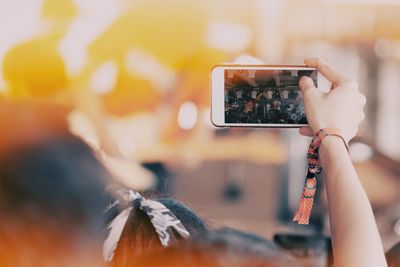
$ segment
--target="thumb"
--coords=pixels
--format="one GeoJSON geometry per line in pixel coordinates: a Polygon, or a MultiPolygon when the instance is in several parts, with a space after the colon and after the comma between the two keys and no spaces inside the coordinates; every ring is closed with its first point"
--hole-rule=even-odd
{"type": "Polygon", "coordinates": [[[309,77],[308,76],[304,76],[300,78],[299,84],[300,88],[304,95],[307,93],[314,93],[318,91],[314,84],[313,80],[309,77]]]}
{"type": "Polygon", "coordinates": [[[316,135],[315,134],[311,128],[309,127],[303,127],[299,129],[299,132],[301,135],[308,136],[312,137],[316,135]]]}

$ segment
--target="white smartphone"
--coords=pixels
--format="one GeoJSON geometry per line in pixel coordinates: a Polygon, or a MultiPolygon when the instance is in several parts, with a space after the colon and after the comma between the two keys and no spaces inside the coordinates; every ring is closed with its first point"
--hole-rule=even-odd
{"type": "Polygon", "coordinates": [[[314,68],[293,65],[281,66],[259,65],[216,65],[211,71],[211,120],[214,125],[218,127],[278,127],[282,128],[291,127],[300,127],[308,125],[304,109],[303,96],[298,84],[301,76],[308,76],[312,78],[317,88],[318,84],[318,71],[314,68]]]}

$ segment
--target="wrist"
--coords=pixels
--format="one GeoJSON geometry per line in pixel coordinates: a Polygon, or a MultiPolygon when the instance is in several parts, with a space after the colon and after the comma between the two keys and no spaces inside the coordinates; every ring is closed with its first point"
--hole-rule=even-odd
{"type": "Polygon", "coordinates": [[[333,154],[338,153],[348,155],[348,151],[347,150],[346,145],[343,140],[339,137],[338,136],[330,135],[331,136],[326,136],[321,142],[320,148],[319,149],[320,163],[323,169],[333,154]]]}
{"type": "Polygon", "coordinates": [[[332,136],[340,138],[348,151],[349,149],[347,140],[343,137],[342,132],[337,128],[332,127],[328,127],[326,128],[321,128],[317,133],[316,131],[316,135],[320,141],[320,142],[323,141],[324,138],[328,136],[332,136]]]}

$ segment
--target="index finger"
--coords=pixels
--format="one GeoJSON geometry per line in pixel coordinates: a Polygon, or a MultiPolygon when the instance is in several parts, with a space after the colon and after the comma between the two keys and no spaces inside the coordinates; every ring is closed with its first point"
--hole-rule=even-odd
{"type": "Polygon", "coordinates": [[[324,76],[331,82],[336,86],[344,82],[349,79],[344,75],[336,71],[326,63],[322,60],[318,58],[308,58],[304,61],[306,66],[310,67],[314,67],[324,76]]]}

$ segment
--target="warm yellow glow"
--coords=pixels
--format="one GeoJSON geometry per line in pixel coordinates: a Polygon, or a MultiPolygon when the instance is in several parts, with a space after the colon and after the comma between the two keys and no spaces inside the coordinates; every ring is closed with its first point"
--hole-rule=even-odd
{"type": "Polygon", "coordinates": [[[18,45],[9,50],[4,59],[3,64],[3,68],[4,78],[9,85],[8,92],[15,97],[44,97],[53,96],[64,88],[68,82],[63,61],[53,45],[45,39],[37,39],[25,42],[18,45]]]}
{"type": "Polygon", "coordinates": [[[212,47],[217,49],[224,50],[231,52],[238,52],[242,51],[248,47],[251,41],[252,35],[251,29],[247,26],[226,21],[212,21],[209,25],[206,35],[206,42],[212,47]]]}
{"type": "Polygon", "coordinates": [[[96,93],[101,94],[106,94],[111,92],[114,88],[116,84],[118,71],[117,66],[115,62],[109,61],[104,63],[96,69],[89,83],[91,90],[96,93]]]}
{"type": "MultiPolygon", "coordinates": [[[[16,44],[33,37],[40,31],[40,10],[43,0],[31,0],[27,1],[21,0],[16,0],[10,1],[2,0],[0,3],[0,54],[0,61],[1,63],[7,51],[16,44]]],[[[5,84],[2,72],[0,72],[0,90],[4,88],[5,84]]],[[[0,70],[2,70],[1,66],[0,70]]]]}
{"type": "Polygon", "coordinates": [[[138,75],[147,80],[151,83],[154,88],[162,91],[166,91],[171,90],[175,79],[175,73],[169,68],[152,55],[141,49],[133,49],[126,54],[125,63],[127,69],[133,76],[138,75]]]}
{"type": "Polygon", "coordinates": [[[68,73],[72,76],[78,75],[83,69],[88,60],[88,56],[87,47],[109,27],[121,14],[124,8],[124,4],[119,0],[74,0],[78,10],[76,15],[72,21],[69,29],[59,44],[60,52],[65,61],[68,73]]]}

